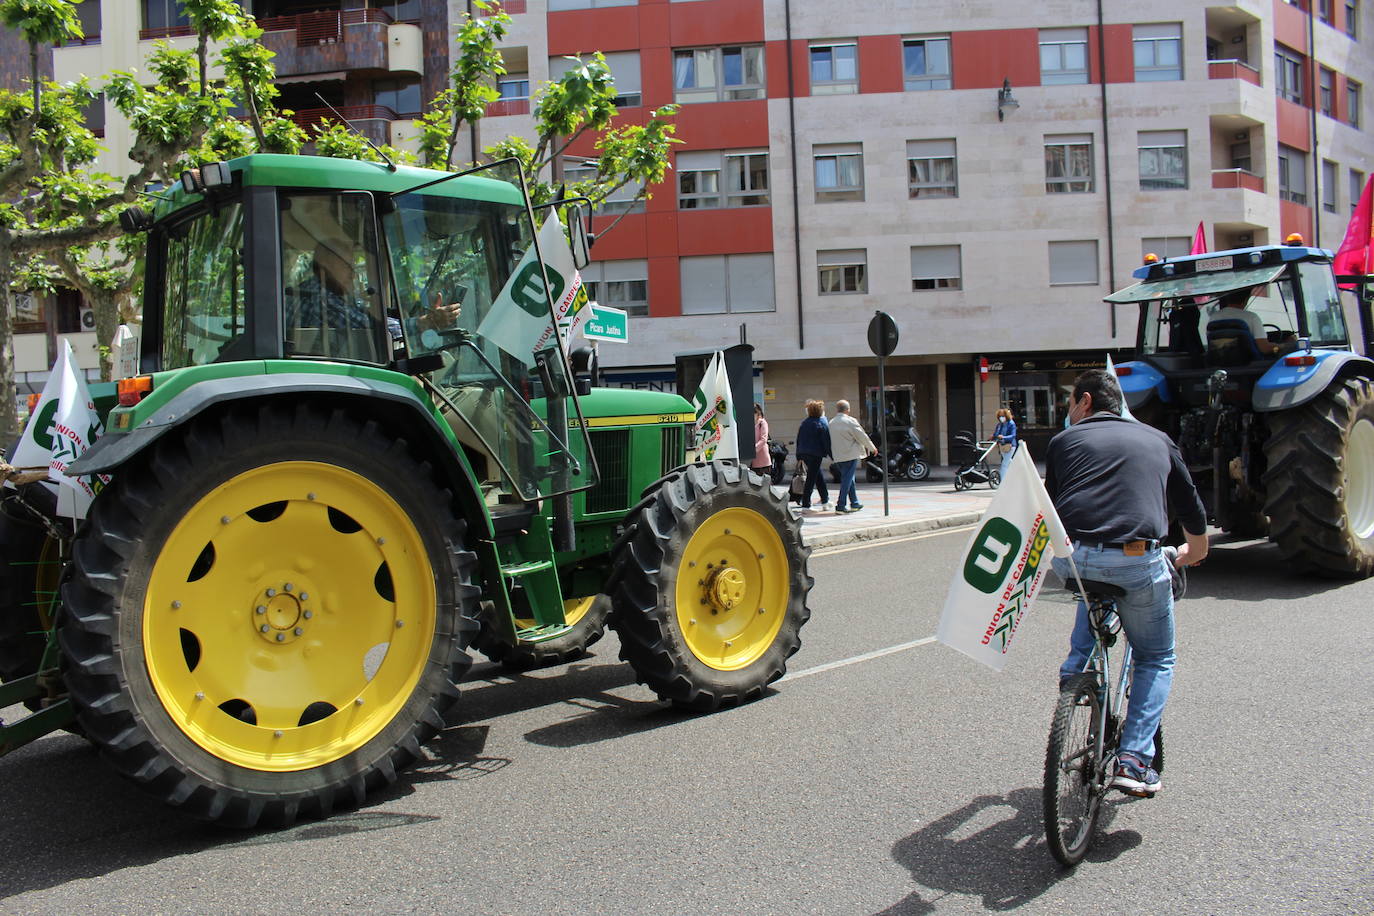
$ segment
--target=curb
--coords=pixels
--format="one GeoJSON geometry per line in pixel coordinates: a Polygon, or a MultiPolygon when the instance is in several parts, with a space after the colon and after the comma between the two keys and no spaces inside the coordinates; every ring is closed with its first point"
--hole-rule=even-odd
{"type": "Polygon", "coordinates": [[[968,512],[944,516],[896,521],[864,528],[807,535],[803,528],[803,537],[807,546],[813,549],[821,549],[863,542],[875,541],[948,528],[974,524],[982,518],[984,512],[968,512]]]}

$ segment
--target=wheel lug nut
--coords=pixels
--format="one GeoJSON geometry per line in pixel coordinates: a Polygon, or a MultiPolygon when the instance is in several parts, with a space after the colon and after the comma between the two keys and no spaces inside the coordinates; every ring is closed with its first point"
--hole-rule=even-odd
{"type": "Polygon", "coordinates": [[[276,636],[276,641],[281,642],[285,641],[285,634],[279,632],[276,636]]]}
{"type": "Polygon", "coordinates": [[[259,626],[260,632],[267,633],[271,628],[266,624],[259,626]]]}
{"type": "Polygon", "coordinates": [[[404,620],[397,620],[395,624],[396,628],[402,628],[404,624],[404,620]]]}
{"type": "Polygon", "coordinates": [[[731,534],[731,530],[727,528],[728,529],[724,529],[724,533],[725,535],[729,535],[731,534]]]}
{"type": "Polygon", "coordinates": [[[303,628],[297,626],[293,631],[295,636],[299,636],[303,634],[303,628]]]}
{"type": "Polygon", "coordinates": [[[172,609],[179,609],[182,607],[182,603],[178,600],[174,600],[171,604],[172,609]]]}
{"type": "Polygon", "coordinates": [[[311,619],[313,616],[313,612],[309,610],[305,610],[303,613],[303,617],[306,619],[311,619]]]}
{"type": "Polygon", "coordinates": [[[293,584],[289,582],[286,582],[283,587],[286,592],[293,592],[293,584]]]}
{"type": "Polygon", "coordinates": [[[255,613],[258,615],[262,615],[266,613],[266,606],[260,605],[255,608],[255,613]]]}
{"type": "Polygon", "coordinates": [[[277,593],[274,588],[268,588],[265,593],[269,597],[274,597],[277,593]]]}
{"type": "Polygon", "coordinates": [[[307,500],[313,501],[317,498],[315,493],[311,492],[307,494],[307,500]]]}
{"type": "Polygon", "coordinates": [[[195,699],[199,701],[205,699],[205,695],[203,691],[198,691],[195,695],[195,699]]]}
{"type": "Polygon", "coordinates": [[[364,705],[364,700],[361,696],[354,699],[355,705],[360,706],[364,705]]]}
{"type": "Polygon", "coordinates": [[[221,516],[221,523],[226,525],[230,523],[231,520],[229,516],[221,516]]]}
{"type": "Polygon", "coordinates": [[[384,537],[378,537],[375,542],[379,545],[385,545],[386,541],[384,537]]]}
{"type": "Polygon", "coordinates": [[[309,599],[308,593],[302,592],[300,595],[300,600],[305,601],[309,599]]]}
{"type": "Polygon", "coordinates": [[[284,734],[282,730],[274,730],[274,738],[281,738],[284,734]]]}

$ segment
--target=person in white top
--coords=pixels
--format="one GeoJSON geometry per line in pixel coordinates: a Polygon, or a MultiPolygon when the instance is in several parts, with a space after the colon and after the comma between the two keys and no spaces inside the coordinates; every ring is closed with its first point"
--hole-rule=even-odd
{"type": "Polygon", "coordinates": [[[877,454],[877,450],[870,438],[859,423],[849,415],[850,406],[847,400],[837,400],[836,405],[836,415],[830,422],[832,464],[839,469],[841,477],[836,512],[843,514],[863,509],[862,504],[857,501],[855,482],[858,461],[865,456],[877,454]]]}
{"type": "Polygon", "coordinates": [[[1274,354],[1279,346],[1269,340],[1260,316],[1246,307],[1252,296],[1260,291],[1262,287],[1257,286],[1252,288],[1236,290],[1223,294],[1218,301],[1220,308],[1210,316],[1208,323],[1209,327],[1215,322],[1229,319],[1243,321],[1249,329],[1259,352],[1263,354],[1274,354]]]}

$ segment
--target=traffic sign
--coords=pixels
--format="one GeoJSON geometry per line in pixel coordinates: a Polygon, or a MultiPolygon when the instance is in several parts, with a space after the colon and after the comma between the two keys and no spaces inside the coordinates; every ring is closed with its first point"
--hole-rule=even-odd
{"type": "Polygon", "coordinates": [[[898,340],[898,331],[894,321],[891,316],[881,311],[877,311],[869,324],[867,333],[868,341],[871,350],[876,356],[883,357],[890,356],[895,351],[898,340]]]}
{"type": "Polygon", "coordinates": [[[584,323],[581,328],[586,339],[619,342],[628,342],[628,315],[626,311],[612,307],[588,304],[587,308],[592,309],[592,314],[584,323]]]}

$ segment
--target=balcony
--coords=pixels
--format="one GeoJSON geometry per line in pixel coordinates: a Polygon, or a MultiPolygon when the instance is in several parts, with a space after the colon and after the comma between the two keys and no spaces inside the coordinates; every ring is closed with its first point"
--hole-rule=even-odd
{"type": "Polygon", "coordinates": [[[1220,79],[1224,80],[1235,79],[1243,80],[1257,86],[1262,85],[1260,73],[1257,69],[1244,61],[1231,59],[1233,60],[1209,60],[1208,65],[1209,79],[1220,79]]]}
{"type": "Polygon", "coordinates": [[[379,145],[389,144],[391,140],[391,123],[400,119],[400,115],[388,106],[372,104],[366,105],[338,106],[337,110],[343,121],[329,108],[304,109],[294,112],[290,119],[312,138],[334,123],[344,123],[379,145]]]}
{"type": "Polygon", "coordinates": [[[530,113],[530,100],[526,98],[513,98],[511,99],[501,99],[488,105],[486,111],[486,117],[496,117],[518,115],[526,115],[530,113]]]}
{"type": "MultiPolygon", "coordinates": [[[[510,15],[517,15],[527,13],[527,4],[526,0],[502,0],[499,5],[499,11],[504,12],[510,15]]],[[[495,15],[498,10],[495,7],[487,10],[476,12],[479,18],[495,15]]]]}
{"type": "Polygon", "coordinates": [[[264,32],[296,31],[296,47],[308,47],[345,40],[344,26],[374,23],[389,25],[395,20],[389,13],[378,9],[351,9],[307,13],[258,19],[257,24],[264,32]]]}
{"type": "Polygon", "coordinates": [[[389,13],[376,9],[348,9],[261,18],[257,23],[265,30],[260,44],[274,52],[278,77],[292,77],[354,71],[369,71],[374,74],[391,73],[420,73],[423,65],[423,37],[420,27],[412,23],[395,22],[389,13]]]}
{"type": "Polygon", "coordinates": [[[1254,174],[1244,169],[1236,168],[1216,169],[1211,172],[1213,189],[1243,189],[1256,191],[1261,194],[1265,193],[1265,182],[1263,177],[1254,174]]]}

